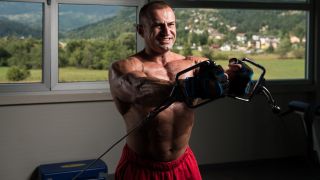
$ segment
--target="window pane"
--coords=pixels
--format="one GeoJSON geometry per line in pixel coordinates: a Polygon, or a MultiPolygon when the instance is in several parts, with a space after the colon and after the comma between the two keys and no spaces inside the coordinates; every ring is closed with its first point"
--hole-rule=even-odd
{"type": "Polygon", "coordinates": [[[43,54],[42,35],[43,24],[42,23],[43,16],[42,3],[12,2],[1,1],[0,4],[0,83],[19,83],[42,82],[42,58],[43,54]]]}
{"type": "MultiPolygon", "coordinates": [[[[220,1],[227,2],[250,2],[265,3],[305,3],[308,1],[306,0],[203,0],[206,1],[218,1],[222,2],[220,1]]],[[[188,1],[198,1],[196,0],[185,0],[188,1]]]]}
{"type": "Polygon", "coordinates": [[[89,5],[59,4],[59,82],[99,81],[103,80],[107,80],[107,69],[112,62],[122,59],[136,52],[136,35],[134,25],[136,22],[136,7],[113,6],[93,5],[89,5]]]}
{"type": "Polygon", "coordinates": [[[186,55],[192,54],[207,57],[226,67],[229,59],[233,57],[240,58],[246,57],[251,59],[264,66],[267,70],[266,77],[268,79],[280,80],[285,79],[306,79],[305,73],[306,69],[306,31],[307,13],[303,11],[273,10],[259,10],[215,9],[186,9],[176,8],[177,27],[177,38],[174,50],[179,53],[186,55]]]}

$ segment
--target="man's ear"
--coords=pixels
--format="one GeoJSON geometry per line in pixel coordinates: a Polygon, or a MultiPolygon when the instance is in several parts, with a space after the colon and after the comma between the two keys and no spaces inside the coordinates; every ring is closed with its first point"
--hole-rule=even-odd
{"type": "Polygon", "coordinates": [[[144,33],[143,25],[139,24],[136,26],[136,29],[138,33],[142,38],[144,33]]]}

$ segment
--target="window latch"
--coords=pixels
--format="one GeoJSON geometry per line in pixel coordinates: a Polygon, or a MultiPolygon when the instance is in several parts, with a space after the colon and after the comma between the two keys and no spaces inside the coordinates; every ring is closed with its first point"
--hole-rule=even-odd
{"type": "Polygon", "coordinates": [[[49,5],[51,5],[51,0],[47,0],[47,5],[51,6],[49,5]]]}

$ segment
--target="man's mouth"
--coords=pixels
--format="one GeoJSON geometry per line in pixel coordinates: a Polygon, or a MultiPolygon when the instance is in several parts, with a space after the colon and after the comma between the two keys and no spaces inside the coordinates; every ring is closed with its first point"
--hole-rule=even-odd
{"type": "Polygon", "coordinates": [[[160,42],[158,43],[164,44],[171,43],[173,39],[172,37],[164,37],[156,39],[160,42]]]}

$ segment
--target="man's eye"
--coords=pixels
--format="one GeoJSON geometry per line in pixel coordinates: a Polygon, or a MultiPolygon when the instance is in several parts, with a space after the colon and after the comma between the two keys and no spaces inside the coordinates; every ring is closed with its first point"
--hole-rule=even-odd
{"type": "Polygon", "coordinates": [[[157,24],[158,25],[153,25],[154,28],[161,28],[161,25],[157,24]]]}

